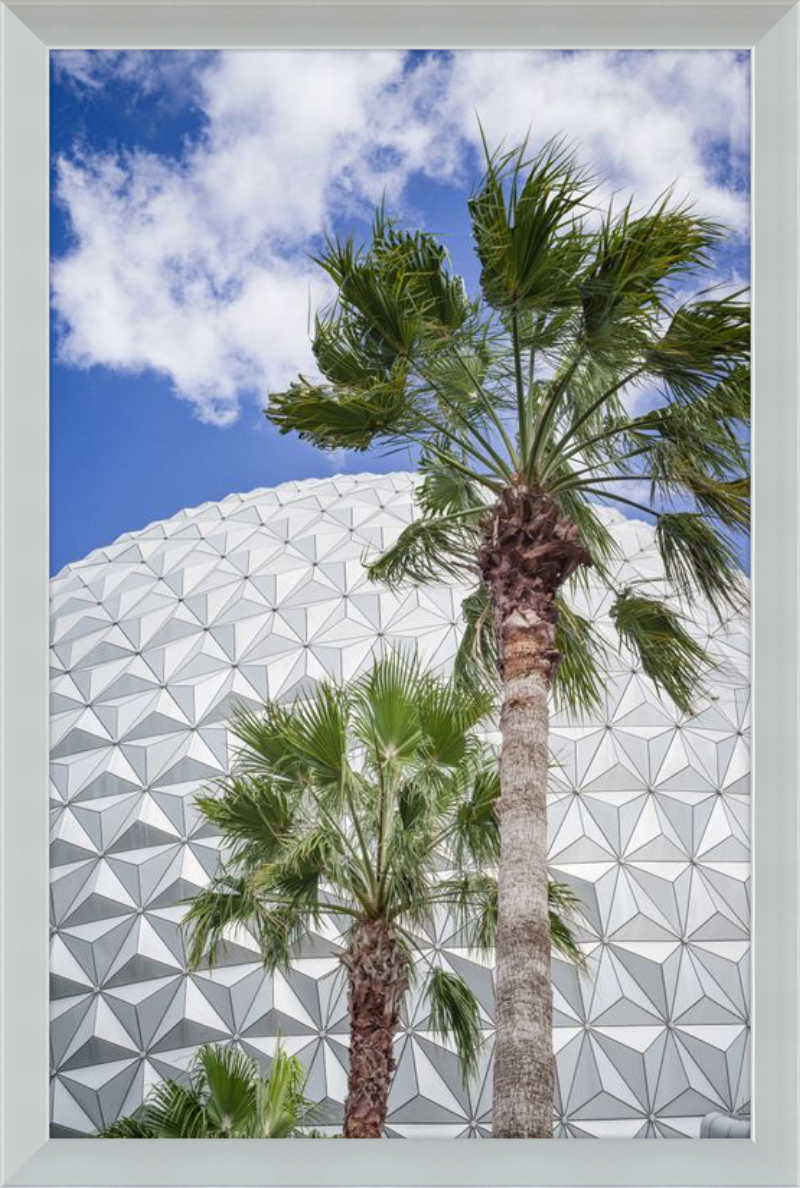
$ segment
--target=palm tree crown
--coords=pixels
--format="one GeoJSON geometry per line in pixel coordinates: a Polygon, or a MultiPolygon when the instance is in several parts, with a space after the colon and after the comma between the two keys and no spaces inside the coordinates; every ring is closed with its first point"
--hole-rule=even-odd
{"type": "MultiPolygon", "coordinates": [[[[451,911],[474,948],[486,951],[494,944],[497,890],[492,868],[497,862],[499,833],[494,807],[499,790],[497,764],[475,733],[493,704],[487,692],[453,686],[391,655],[349,686],[320,685],[313,695],[288,707],[269,702],[262,714],[242,709],[235,719],[235,733],[242,746],[234,772],[217,795],[199,799],[200,810],[230,848],[228,860],[207,889],[193,899],[187,917],[190,965],[203,962],[238,925],[253,930],[267,967],[288,965],[303,935],[326,914],[342,921],[347,938],[342,960],[350,983],[351,1063],[345,1134],[353,1138],[381,1133],[393,1066],[392,1046],[402,997],[417,971],[429,1000],[432,1030],[454,1039],[466,1078],[474,1071],[480,1039],[479,1003],[464,980],[429,958],[420,972],[410,960],[419,950],[418,934],[433,927],[438,912],[451,911]]],[[[567,921],[576,903],[568,887],[554,884],[551,891],[552,943],[571,960],[582,961],[567,921]]]]}
{"type": "Polygon", "coordinates": [[[749,420],[749,306],[740,295],[701,291],[683,300],[679,294],[709,267],[724,230],[666,196],[647,211],[594,207],[595,183],[559,143],[550,143],[529,161],[524,148],[490,157],[485,175],[469,204],[474,243],[481,267],[480,299],[471,299],[441,245],[429,234],[400,230],[379,211],[367,248],[330,240],[319,262],[337,286],[336,302],[317,316],[313,346],[322,379],[299,378],[286,392],[271,394],[267,416],[280,427],[325,448],[416,447],[419,453],[421,515],[372,568],[373,577],[392,583],[480,571],[484,582],[464,606],[470,634],[461,664],[490,649],[497,610],[516,599],[511,585],[534,581],[563,616],[555,648],[561,663],[551,665],[554,691],[563,704],[576,709],[598,702],[603,648],[587,621],[565,607],[559,588],[588,565],[612,588],[615,624],[649,676],[684,710],[689,710],[705,658],[675,612],[652,591],[614,588],[614,544],[596,505],[605,502],[653,515],[667,577],[684,598],[699,592],[720,612],[743,597],[732,533],[748,529],[749,483],[745,427],[749,420]],[[513,573],[501,562],[512,544],[513,573]]]}

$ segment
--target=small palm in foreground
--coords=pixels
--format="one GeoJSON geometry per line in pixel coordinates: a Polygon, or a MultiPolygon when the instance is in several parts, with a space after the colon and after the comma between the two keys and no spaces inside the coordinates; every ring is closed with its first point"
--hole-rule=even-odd
{"type": "MultiPolygon", "coordinates": [[[[190,964],[198,965],[241,925],[256,935],[267,967],[287,966],[305,934],[327,915],[342,920],[347,942],[341,958],[349,983],[350,1061],[344,1137],[381,1137],[394,1068],[393,1044],[398,1028],[401,1002],[418,968],[412,958],[421,952],[419,933],[432,929],[441,910],[451,912],[473,948],[487,952],[494,943],[497,900],[496,880],[488,871],[498,862],[499,838],[495,807],[499,789],[496,761],[474,734],[492,706],[486,691],[458,689],[393,656],[378,662],[366,676],[344,687],[325,685],[290,708],[269,702],[262,715],[242,710],[235,719],[234,732],[243,745],[233,775],[223,784],[221,796],[200,798],[201,813],[220,833],[231,854],[208,888],[193,899],[187,918],[190,964]]],[[[464,980],[424,956],[421,990],[429,997],[432,1031],[454,1040],[466,1079],[475,1069],[481,1034],[478,1002],[464,980]]],[[[551,886],[552,942],[569,958],[581,959],[567,922],[575,900],[567,887],[551,886]]]]}
{"type": "Polygon", "coordinates": [[[478,588],[464,606],[467,628],[461,671],[493,657],[502,683],[501,832],[496,970],[496,1037],[494,1067],[494,1133],[502,1137],[549,1137],[552,1133],[553,1087],[552,1012],[546,857],[546,801],[550,691],[568,708],[596,708],[603,692],[603,639],[563,596],[590,565],[608,591],[613,624],[647,676],[682,710],[689,710],[708,660],[657,582],[633,589],[619,583],[616,547],[596,504],[607,501],[652,516],[667,578],[686,600],[702,595],[721,614],[742,595],[732,534],[748,525],[749,312],[745,300],[708,291],[682,296],[710,266],[724,231],[668,197],[641,213],[613,206],[600,213],[592,180],[557,143],[528,159],[525,148],[493,157],[468,207],[480,273],[480,297],[472,300],[433,236],[397,229],[379,212],[370,244],[358,251],[351,241],[329,243],[320,262],[337,288],[336,302],[317,316],[313,347],[322,380],[301,377],[285,392],[271,394],[268,415],[278,427],[324,448],[414,448],[420,460],[419,517],[373,567],[373,575],[390,584],[466,575],[478,588]]]}
{"type": "Polygon", "coordinates": [[[135,1116],[119,1119],[100,1134],[105,1138],[286,1138],[305,1133],[303,1127],[310,1123],[312,1106],[302,1094],[306,1073],[299,1060],[278,1049],[266,1077],[262,1077],[257,1062],[237,1048],[206,1045],[197,1052],[187,1084],[169,1079],[158,1084],[135,1116]]]}

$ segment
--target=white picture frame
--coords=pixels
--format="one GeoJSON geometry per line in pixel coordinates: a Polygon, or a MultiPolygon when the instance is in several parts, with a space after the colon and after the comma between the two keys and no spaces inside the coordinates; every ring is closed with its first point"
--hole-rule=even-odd
{"type": "Polygon", "coordinates": [[[728,0],[706,3],[629,0],[625,3],[450,0],[428,2],[217,0],[14,1],[0,5],[2,161],[0,207],[2,213],[0,471],[0,904],[0,1185],[9,1185],[592,1185],[797,1185],[800,1064],[798,857],[800,810],[798,620],[800,403],[798,399],[800,302],[798,271],[800,4],[728,0]],[[754,893],[753,1140],[742,1142],[676,1140],[657,1146],[620,1139],[583,1143],[451,1143],[421,1140],[379,1145],[296,1141],[264,1148],[259,1142],[132,1144],[48,1138],[47,654],[48,620],[48,57],[50,48],[163,48],[304,47],[337,46],[612,48],[743,48],[753,53],[754,529],[753,533],[754,893]]]}

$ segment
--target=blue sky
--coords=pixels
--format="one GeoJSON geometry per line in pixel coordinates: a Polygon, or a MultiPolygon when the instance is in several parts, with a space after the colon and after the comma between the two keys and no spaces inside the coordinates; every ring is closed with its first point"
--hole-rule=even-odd
{"type": "Polygon", "coordinates": [[[323,280],[309,258],[324,232],[365,234],[375,205],[384,196],[392,213],[441,234],[469,285],[477,283],[464,202],[479,171],[478,113],[492,143],[530,134],[533,144],[563,132],[606,179],[604,191],[648,203],[668,185],[733,230],[717,264],[718,280],[736,285],[747,280],[749,255],[749,62],[744,54],[699,51],[645,53],[494,51],[423,54],[392,52],[236,52],[222,53],[65,51],[52,55],[51,90],[53,313],[51,388],[51,571],[182,507],[295,478],[408,467],[403,456],[325,454],[275,433],[261,414],[268,393],[310,366],[308,311],[326,298],[323,280]]]}

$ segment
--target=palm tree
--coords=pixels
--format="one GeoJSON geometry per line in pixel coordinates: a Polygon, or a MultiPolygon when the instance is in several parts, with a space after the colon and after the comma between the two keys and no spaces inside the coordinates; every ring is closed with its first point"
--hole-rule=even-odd
{"type": "Polygon", "coordinates": [[[546,862],[546,801],[549,693],[570,709],[583,709],[600,701],[604,650],[598,636],[564,596],[591,568],[610,591],[615,628],[659,690],[688,713],[708,659],[658,585],[620,588],[615,579],[615,545],[597,504],[611,503],[653,517],[667,577],[682,599],[703,595],[720,615],[742,596],[733,535],[748,525],[749,312],[742,295],[697,289],[699,275],[709,270],[724,230],[666,195],[647,210],[596,206],[596,184],[561,143],[551,142],[529,160],[525,147],[488,156],[486,171],[468,205],[480,269],[480,297],[471,299],[441,245],[429,234],[401,230],[379,211],[367,246],[329,240],[319,262],[337,288],[336,299],[316,317],[313,345],[321,379],[301,377],[286,391],[272,395],[267,415],[278,427],[322,447],[412,449],[420,463],[419,517],[372,567],[373,576],[387,582],[441,580],[442,576],[471,575],[478,589],[463,605],[467,628],[460,669],[462,679],[494,655],[501,684],[501,848],[496,956],[497,1030],[494,1063],[494,1134],[505,1137],[550,1137],[553,1099],[552,1008],[546,862]]]}
{"type": "Polygon", "coordinates": [[[299,1060],[279,1049],[272,1060],[267,1078],[262,1077],[257,1062],[236,1047],[204,1046],[198,1050],[186,1084],[171,1079],[158,1083],[135,1116],[120,1118],[100,1134],[104,1138],[284,1138],[308,1133],[305,1129],[311,1118],[311,1105],[303,1095],[305,1072],[299,1060]]]}
{"type": "MultiPolygon", "coordinates": [[[[419,932],[432,927],[438,911],[450,911],[474,948],[487,951],[494,943],[497,890],[490,868],[497,861],[499,833],[494,807],[499,790],[496,763],[475,733],[493,703],[486,690],[455,687],[394,656],[387,656],[363,677],[343,687],[324,684],[289,708],[270,701],[262,714],[241,708],[233,726],[241,747],[233,774],[221,784],[220,795],[200,798],[200,812],[221,834],[230,855],[209,886],[193,899],[186,918],[191,966],[213,958],[218,946],[243,925],[257,937],[266,967],[287,966],[303,936],[326,915],[340,920],[347,939],[341,958],[349,984],[350,1061],[344,1137],[366,1138],[382,1136],[394,1066],[393,1048],[402,1000],[415,973],[414,953],[424,956],[421,990],[428,996],[432,1031],[454,1040],[466,1080],[475,1071],[481,1035],[478,1001],[464,980],[428,958],[420,948],[419,932]]],[[[550,893],[553,943],[567,958],[582,961],[567,920],[577,904],[569,888],[553,883],[550,893]]]]}

